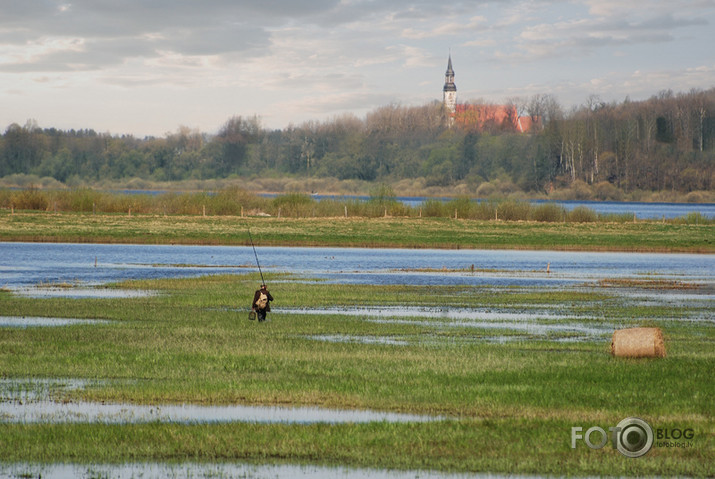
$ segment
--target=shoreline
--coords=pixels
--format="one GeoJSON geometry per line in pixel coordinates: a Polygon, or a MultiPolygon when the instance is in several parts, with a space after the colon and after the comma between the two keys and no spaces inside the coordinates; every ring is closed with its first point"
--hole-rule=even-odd
{"type": "Polygon", "coordinates": [[[0,242],[197,245],[250,246],[247,230],[251,228],[257,245],[265,246],[370,248],[424,249],[523,250],[602,252],[673,253],[715,254],[715,225],[699,225],[641,221],[633,223],[570,223],[432,218],[380,217],[376,218],[350,217],[295,218],[222,216],[167,216],[140,214],[85,214],[58,212],[17,212],[10,214],[0,212],[0,242]]]}

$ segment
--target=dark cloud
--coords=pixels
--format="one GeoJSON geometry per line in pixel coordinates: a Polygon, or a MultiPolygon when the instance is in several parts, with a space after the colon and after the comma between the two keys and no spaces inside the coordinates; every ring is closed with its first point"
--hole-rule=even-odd
{"type": "Polygon", "coordinates": [[[52,0],[23,2],[0,0],[0,44],[22,47],[46,44],[49,38],[74,38],[84,40],[81,48],[62,51],[57,46],[33,55],[31,59],[3,65],[3,71],[56,71],[94,69],[111,64],[117,64],[134,57],[155,57],[160,50],[186,55],[214,55],[231,54],[231,58],[243,58],[258,54],[270,44],[270,29],[293,19],[322,13],[336,7],[338,0],[252,0],[239,2],[222,0],[161,0],[149,2],[136,0],[120,1],[94,0],[52,0]]]}

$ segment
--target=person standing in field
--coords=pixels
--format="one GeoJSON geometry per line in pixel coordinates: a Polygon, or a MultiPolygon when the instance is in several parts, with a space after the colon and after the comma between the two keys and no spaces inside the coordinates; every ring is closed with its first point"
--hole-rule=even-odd
{"type": "Polygon", "coordinates": [[[253,300],[252,305],[252,311],[256,312],[258,321],[261,322],[266,320],[266,316],[267,312],[270,312],[270,302],[274,299],[268,290],[265,284],[261,284],[260,289],[256,290],[253,300]]]}

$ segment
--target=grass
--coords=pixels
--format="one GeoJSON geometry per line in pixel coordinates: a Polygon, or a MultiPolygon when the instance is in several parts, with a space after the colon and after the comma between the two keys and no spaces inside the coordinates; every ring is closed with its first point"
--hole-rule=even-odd
{"type": "MultiPolygon", "coordinates": [[[[153,404],[173,403],[306,405],[445,415],[454,420],[420,424],[158,424],[112,425],[90,424],[0,424],[0,456],[5,461],[60,461],[101,462],[198,460],[312,463],[331,465],[505,473],[591,475],[712,475],[713,441],[712,399],[715,337],[711,323],[674,321],[669,318],[709,314],[706,306],[651,306],[633,303],[605,289],[590,291],[562,289],[545,291],[517,288],[335,285],[296,281],[290,276],[267,276],[277,303],[269,323],[248,322],[246,308],[258,278],[251,274],[127,282],[122,288],[159,290],[160,296],[124,299],[28,299],[0,291],[0,315],[56,316],[113,320],[109,324],[55,328],[0,329],[0,378],[79,378],[103,380],[89,389],[67,393],[64,399],[153,404]],[[515,332],[454,327],[446,329],[440,318],[425,318],[419,323],[374,323],[358,316],[281,313],[281,308],[319,308],[329,305],[394,305],[522,309],[532,303],[584,317],[588,325],[615,324],[619,327],[658,325],[667,333],[668,358],[657,360],[623,360],[608,355],[609,338],[594,342],[561,342],[565,335],[532,336],[501,344],[483,340],[489,336],[515,332]],[[642,417],[655,428],[694,428],[693,448],[654,447],[643,459],[629,459],[609,447],[592,451],[581,442],[575,450],[570,447],[571,427],[613,426],[629,415],[642,417]],[[316,334],[400,338],[408,345],[322,342],[308,339],[316,334]]],[[[644,287],[643,282],[618,287],[644,287]]]]}
{"type": "Polygon", "coordinates": [[[700,225],[654,222],[622,223],[560,223],[525,221],[490,221],[437,218],[343,218],[296,218],[221,216],[184,216],[96,214],[30,212],[14,213],[0,210],[0,241],[82,242],[115,243],[250,245],[247,232],[249,228],[257,245],[424,248],[467,249],[534,249],[592,251],[633,251],[710,253],[715,252],[715,225],[700,225]]]}

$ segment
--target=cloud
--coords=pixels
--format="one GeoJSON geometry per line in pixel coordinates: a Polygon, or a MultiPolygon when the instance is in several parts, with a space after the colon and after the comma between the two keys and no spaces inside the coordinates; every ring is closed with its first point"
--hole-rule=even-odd
{"type": "Polygon", "coordinates": [[[548,58],[588,54],[600,48],[671,42],[675,40],[677,30],[700,26],[707,26],[708,22],[701,18],[676,18],[671,13],[658,16],[638,19],[591,17],[570,19],[552,23],[543,23],[525,27],[521,32],[515,44],[515,51],[510,54],[502,54],[501,58],[521,61],[528,60],[533,61],[548,58]]]}
{"type": "Polygon", "coordinates": [[[674,14],[695,17],[702,13],[704,9],[710,9],[715,7],[715,1],[711,0],[674,0],[667,2],[654,2],[651,0],[631,0],[627,2],[619,0],[583,0],[583,4],[587,6],[589,14],[596,17],[611,18],[621,18],[631,16],[635,14],[660,16],[658,15],[669,15],[674,14]]]}
{"type": "MultiPolygon", "coordinates": [[[[448,51],[452,53],[461,95],[500,100],[507,96],[544,92],[584,97],[593,89],[613,89],[614,94],[638,89],[638,84],[661,89],[672,78],[671,88],[680,89],[679,82],[708,89],[715,81],[707,47],[715,42],[712,26],[715,16],[715,0],[672,0],[668,2],[605,0],[473,0],[439,3],[432,0],[213,0],[28,0],[0,0],[0,95],[4,102],[0,122],[17,114],[37,116],[44,108],[60,111],[58,89],[63,89],[64,101],[82,105],[80,116],[100,120],[94,127],[101,129],[107,110],[90,113],[92,106],[112,96],[129,111],[151,111],[151,121],[166,121],[151,133],[168,131],[178,123],[192,123],[192,118],[176,118],[186,104],[192,114],[214,119],[230,113],[265,115],[276,128],[311,115],[339,114],[345,111],[360,112],[388,103],[408,101],[418,104],[440,98],[448,51]],[[639,68],[641,77],[631,78],[631,70],[639,68]]],[[[138,123],[129,118],[130,130],[138,123]]],[[[120,122],[119,112],[110,121],[120,122]]]]}
{"type": "Polygon", "coordinates": [[[89,0],[77,0],[70,3],[49,0],[45,2],[19,2],[2,0],[0,4],[0,51],[13,49],[14,55],[0,55],[0,63],[4,71],[56,71],[91,70],[121,63],[132,57],[159,57],[161,51],[169,51],[186,55],[228,55],[244,57],[258,54],[270,44],[270,26],[333,8],[339,4],[339,0],[291,1],[267,0],[232,1],[206,0],[200,3],[190,0],[144,2],[137,0],[117,2],[89,0]]]}
{"type": "Polygon", "coordinates": [[[342,112],[349,111],[358,111],[365,112],[382,105],[395,101],[393,96],[382,93],[358,92],[347,92],[327,95],[321,95],[309,96],[299,99],[281,102],[280,106],[283,110],[294,113],[297,116],[305,116],[306,114],[324,116],[336,115],[342,112]]]}
{"type": "Polygon", "coordinates": [[[418,29],[413,27],[408,27],[402,30],[402,37],[410,39],[425,39],[443,36],[457,36],[465,33],[469,33],[478,30],[487,28],[487,19],[482,16],[474,16],[464,21],[459,21],[455,20],[434,25],[429,24],[429,28],[418,29]]]}

